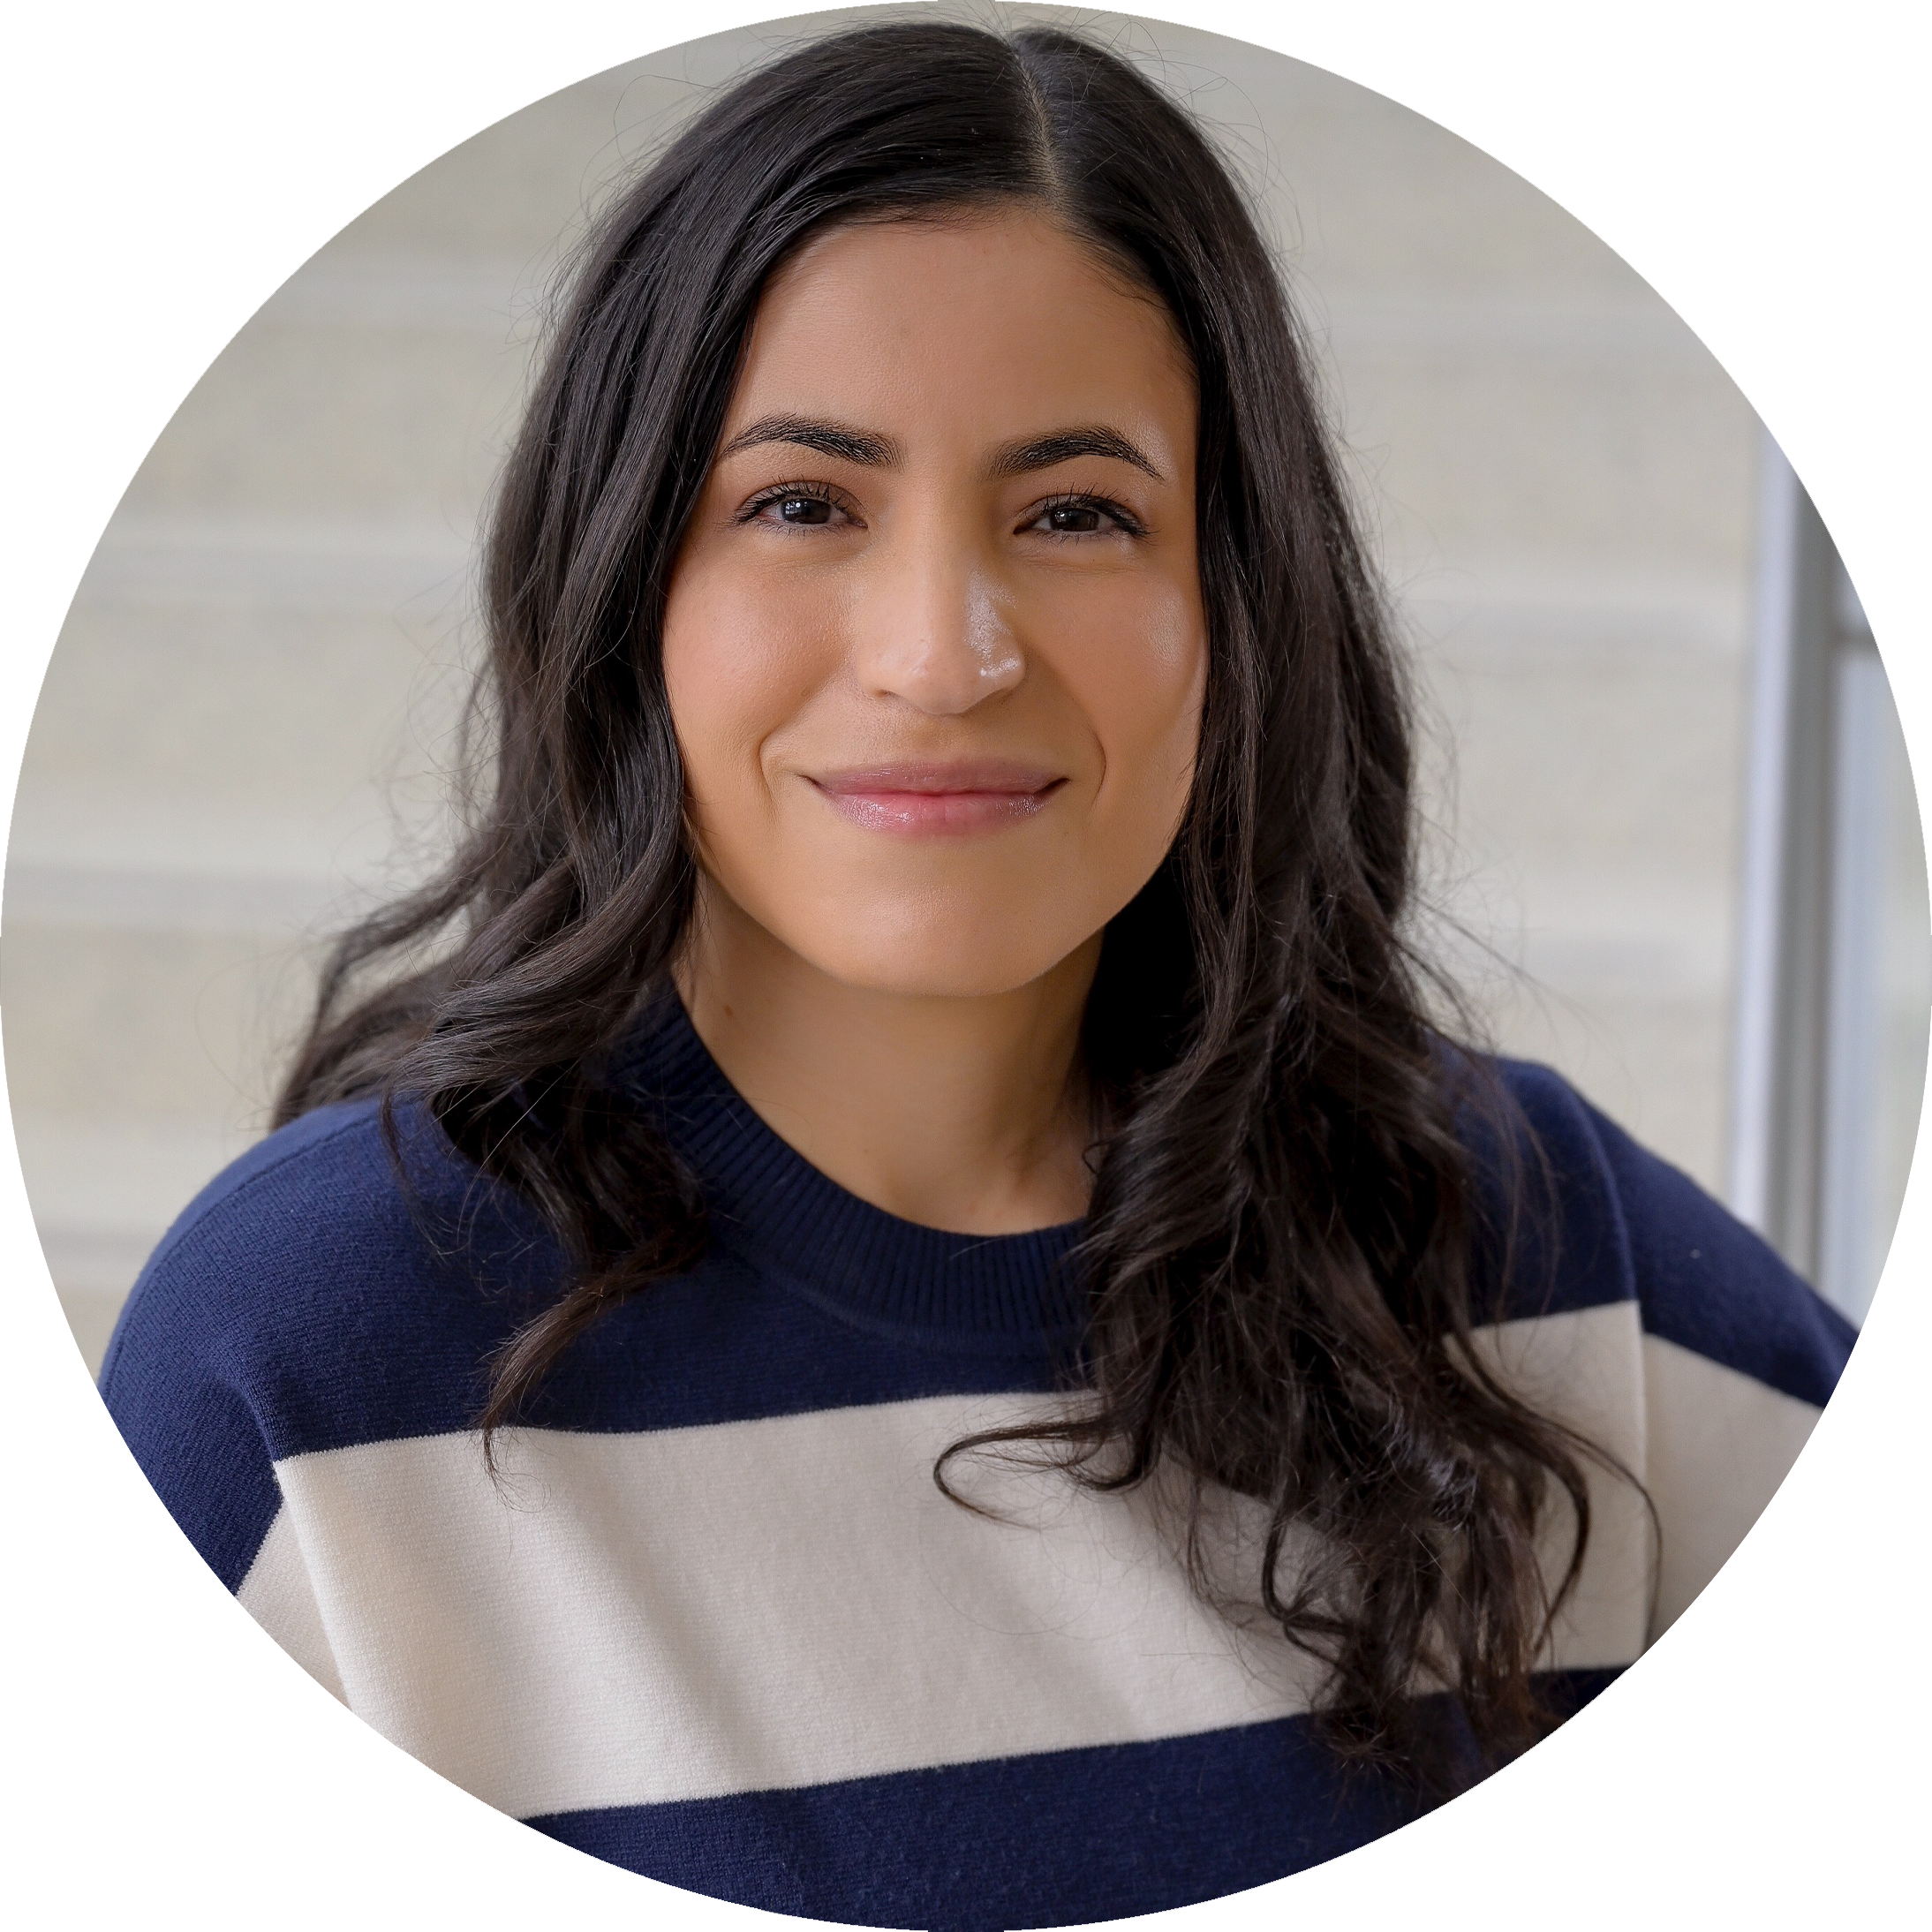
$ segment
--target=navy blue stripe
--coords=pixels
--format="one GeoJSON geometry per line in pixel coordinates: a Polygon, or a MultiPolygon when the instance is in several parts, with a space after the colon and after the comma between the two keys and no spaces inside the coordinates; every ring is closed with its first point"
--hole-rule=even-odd
{"type": "MultiPolygon", "coordinates": [[[[125,1309],[102,1381],[103,1396],[156,1487],[191,1489],[207,1490],[208,1456],[230,1462],[223,1441],[253,1442],[260,1489],[273,1498],[266,1459],[474,1427],[485,1398],[484,1363],[517,1324],[559,1292],[564,1275],[554,1242],[525,1207],[478,1177],[422,1120],[404,1116],[403,1144],[414,1195],[402,1189],[372,1105],[307,1119],[272,1137],[200,1200],[160,1249],[125,1309]]],[[[959,1332],[855,1317],[834,1298],[748,1264],[727,1234],[692,1273],[651,1287],[590,1331],[561,1362],[526,1417],[534,1425],[620,1432],[744,1421],[866,1403],[1051,1388],[1070,1348],[1070,1339],[985,1329],[959,1332]]],[[[260,1540],[253,1507],[231,1540],[260,1540]]]]}
{"type": "MultiPolygon", "coordinates": [[[[231,1377],[275,1456],[470,1428],[482,1407],[484,1360],[563,1283],[562,1263],[532,1213],[476,1175],[422,1122],[404,1128],[414,1198],[403,1192],[371,1109],[331,1109],[275,1135],[205,1196],[156,1257],[146,1293],[231,1377]]],[[[1072,1334],[907,1323],[855,1303],[837,1279],[741,1253],[737,1223],[728,1223],[705,1264],[637,1298],[566,1354],[529,1420],[576,1430],[674,1428],[867,1402],[1048,1387],[1066,1371],[1072,1334]]],[[[1920,1392],[1682,1177],[1623,1143],[1620,1193],[1570,1091],[1535,1068],[1504,1068],[1538,1134],[1561,1215],[1555,1226],[1527,1214],[1517,1248],[1512,1314],[1619,1301],[1631,1294],[1635,1246],[1646,1324],[1687,1346],[1848,1416],[1864,1445],[1932,1461],[1932,1424],[1920,1392]]],[[[1015,1250],[977,1258],[1006,1307],[1023,1260],[1015,1250]]],[[[1055,1266],[1043,1247],[1029,1265],[1055,1266]]]]}
{"type": "Polygon", "coordinates": [[[1477,1237],[1477,1309],[1516,1319],[1637,1299],[1644,1330],[1821,1407],[1832,1392],[1856,1338],[1854,1330],[1766,1244],[1681,1172],[1641,1146],[1546,1068],[1501,1060],[1494,1065],[1518,1119],[1513,1124],[1472,1111],[1463,1127],[1483,1178],[1483,1207],[1477,1237]]]}
{"type": "Polygon", "coordinates": [[[1823,1407],[1831,1393],[1856,1340],[1856,1330],[1791,1270],[1764,1241],[1703,1193],[1689,1178],[1641,1146],[1614,1123],[1593,1113],[1593,1123],[1620,1199],[1642,1204],[1642,1213],[1629,1216],[1634,1264],[1640,1287],[1645,1330],[1807,1403],[1823,1407]]]}
{"type": "Polygon", "coordinates": [[[1665,1928],[1665,1932],[1803,1932],[1810,1921],[1810,1877],[1785,1864],[1743,1864],[1730,1872],[1720,1872],[1665,1928]]]}
{"type": "Polygon", "coordinates": [[[1625,1899],[1679,1873],[1706,1869],[1752,1835],[1786,1770],[1752,1735],[1645,1677],[1641,1717],[1636,1730],[1636,1776],[1621,1894],[1625,1899]]]}
{"type": "Polygon", "coordinates": [[[1465,1110],[1460,1126],[1478,1176],[1478,1211],[1473,1262],[1476,1319],[1522,1319],[1630,1301],[1637,1292],[1625,1221],[1604,1155],[1585,1110],[1572,1089],[1550,1069],[1528,1063],[1502,1060],[1490,1063],[1501,1091],[1465,1110]]]}
{"type": "Polygon", "coordinates": [[[834,1408],[947,1396],[1048,1391],[1057,1383],[1055,1358],[1038,1339],[976,1337],[968,1347],[938,1342],[926,1332],[863,1326],[781,1281],[761,1275],[728,1251],[717,1250],[692,1274],[653,1287],[583,1337],[528,1412],[532,1423],[584,1430],[653,1430],[768,1418],[834,1408]]]}
{"type": "MultiPolygon", "coordinates": [[[[1040,1754],[721,1799],[577,1811],[528,1820],[546,1834],[616,1865],[684,1888],[758,1908],[857,1924],[967,1932],[1079,1923],[1181,1906],[1246,1890],[1322,1862],[1382,1835],[1416,1815],[1416,1802],[1394,1779],[1346,1770],[1301,1717],[1152,1742],[1040,1754]]],[[[1542,1680],[1550,1704],[1564,1715],[1577,1709],[1618,1673],[1603,1671],[1556,1673],[1542,1680]]]]}

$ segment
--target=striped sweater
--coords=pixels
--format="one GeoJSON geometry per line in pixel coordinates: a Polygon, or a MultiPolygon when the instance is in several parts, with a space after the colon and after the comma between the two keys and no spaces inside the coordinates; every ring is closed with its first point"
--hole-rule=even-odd
{"type": "MultiPolygon", "coordinates": [[[[102,1370],[102,1394],[145,1472],[202,1556],[293,1658],[389,1739],[488,1803],[591,1853],[675,1884],[751,1905],[851,1923],[971,1928],[1080,1923],[1196,1902],[1287,1875],[1394,1828],[1413,1812],[1397,1784],[1342,1772],[1311,1727],[1312,1666],[1268,1630],[1219,1615],[1188,1589],[1151,1491],[1104,1497],[1005,1464],[954,1466],[983,1514],[948,1503],[931,1481],[936,1454],[975,1428],[1049,1413],[1081,1317],[1066,1257],[1078,1228],[970,1238],[905,1223],[845,1192],[787,1147],[733,1092],[675,1003],[623,1071],[703,1180],[713,1234],[701,1264],[624,1305],[571,1347],[488,1475],[476,1430],[485,1358],[560,1282],[558,1252],[527,1208],[468,1167],[426,1121],[403,1114],[403,1185],[372,1104],[324,1108],[270,1136],[208,1188],[165,1238],[131,1297],[102,1370]]],[[[1480,1339],[1515,1385],[1641,1476],[1658,1521],[1626,1483],[1595,1477],[1589,1561],[1545,1658],[1551,1700],[1574,1707],[1630,1663],[1714,1574],[1788,1470],[1845,1360],[1853,1332],[1747,1230],[1541,1068],[1505,1063],[1504,1078],[1540,1143],[1561,1212],[1536,1245],[1550,1261],[1480,1339]]]]}

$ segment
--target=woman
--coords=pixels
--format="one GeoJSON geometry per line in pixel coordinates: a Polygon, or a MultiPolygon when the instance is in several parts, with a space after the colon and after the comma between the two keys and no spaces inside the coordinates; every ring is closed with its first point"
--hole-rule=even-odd
{"type": "Polygon", "coordinates": [[[718,99],[604,219],[536,388],[488,538],[487,804],[441,877],[341,943],[271,1136],[190,1208],[136,1289],[102,1377],[113,1413],[178,1521],[262,1624],[350,1707],[456,1782],[558,1838],[642,1872],[743,1902],[848,1921],[971,1927],[1080,1922],[1210,1898],[1289,1873],[1385,1831],[1521,1748],[1629,1662],[1708,1580],[1784,1475],[1843,1363],[1852,1334],[1747,1232],[1542,1070],[1487,1062],[1438,1030],[1402,933],[1412,854],[1408,730],[1399,675],[1276,278],[1240,194],[1188,117],[1120,61],[1067,34],[923,25],[862,29],[784,58],[718,99]]]}

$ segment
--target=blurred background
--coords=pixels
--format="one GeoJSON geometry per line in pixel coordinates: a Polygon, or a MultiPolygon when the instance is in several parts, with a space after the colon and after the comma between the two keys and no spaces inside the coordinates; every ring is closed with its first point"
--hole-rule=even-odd
{"type": "MultiPolygon", "coordinates": [[[[1921,1107],[1932,979],[1924,852],[1905,751],[1875,647],[1822,525],[1742,398],[1687,328],[1619,259],[1521,179],[1431,123],[1318,70],[1190,29],[1091,12],[978,4],[965,15],[989,26],[1062,19],[1131,56],[1214,126],[1264,210],[1317,354],[1362,507],[1412,649],[1424,710],[1430,942],[1449,956],[1495,1045],[1556,1065],[1602,1107],[1761,1227],[1855,1320],[1868,1307],[1901,1199],[1921,1107]]],[[[200,1186],[257,1136],[331,927],[429,865],[445,827],[443,780],[474,638],[472,542],[567,249],[600,200],[744,66],[854,13],[709,38],[585,81],[490,128],[401,185],[316,254],[238,333],[169,424],[106,530],[54,653],[27,746],[8,848],[0,969],[7,1077],[26,1180],[55,1284],[92,1367],[145,1256],[200,1186]]]]}

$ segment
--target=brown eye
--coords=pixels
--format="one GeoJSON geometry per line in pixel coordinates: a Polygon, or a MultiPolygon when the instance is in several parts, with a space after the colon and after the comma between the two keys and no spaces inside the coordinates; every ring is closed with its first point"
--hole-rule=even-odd
{"type": "Polygon", "coordinates": [[[1102,527],[1101,513],[1092,506],[1081,504],[1062,504],[1051,509],[1046,517],[1047,527],[1056,533],[1081,534],[1096,532],[1102,527]]]}
{"type": "Polygon", "coordinates": [[[1143,525],[1124,507],[1106,498],[1082,494],[1049,502],[1035,512],[1024,529],[1040,534],[1071,537],[1108,534],[1136,537],[1144,534],[1143,525]]]}
{"type": "Polygon", "coordinates": [[[796,525],[821,525],[830,522],[833,506],[826,500],[807,496],[786,496],[776,501],[775,507],[780,520],[796,525]]]}
{"type": "Polygon", "coordinates": [[[737,514],[738,522],[782,525],[796,529],[821,528],[836,524],[857,524],[858,520],[850,507],[839,500],[829,488],[808,481],[794,485],[779,485],[751,501],[737,514]]]}

